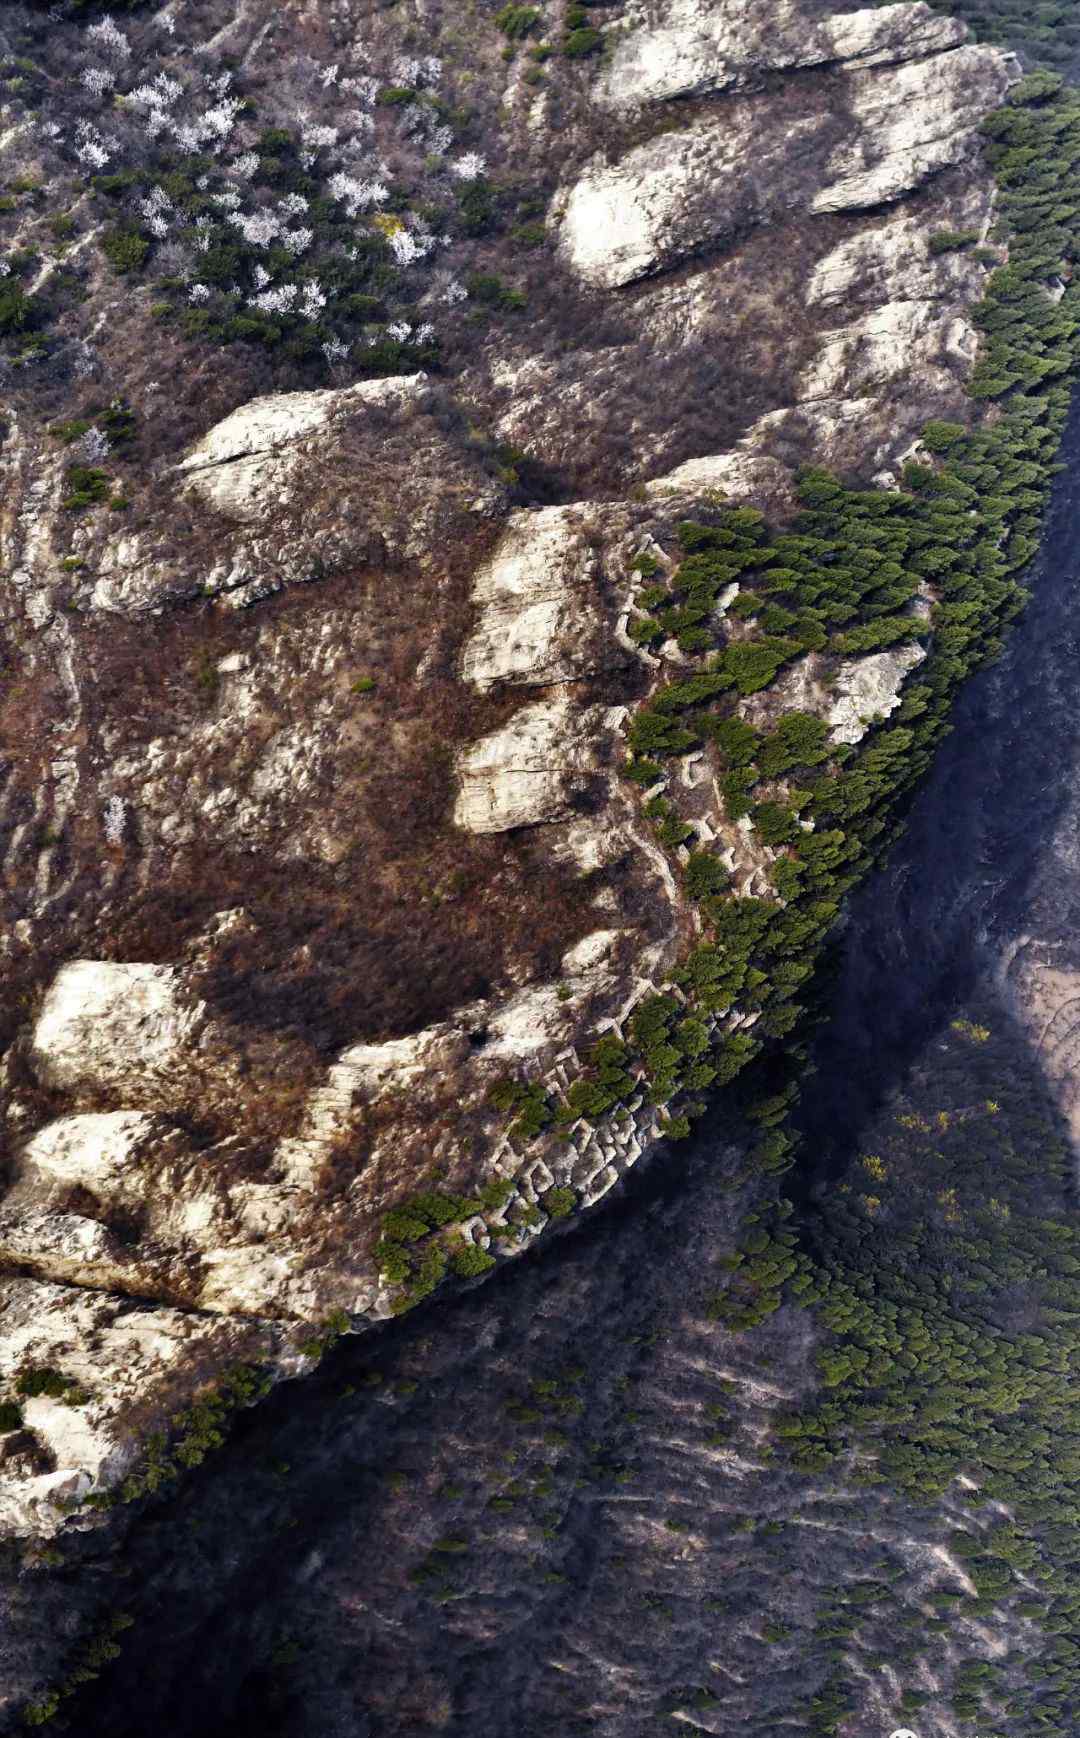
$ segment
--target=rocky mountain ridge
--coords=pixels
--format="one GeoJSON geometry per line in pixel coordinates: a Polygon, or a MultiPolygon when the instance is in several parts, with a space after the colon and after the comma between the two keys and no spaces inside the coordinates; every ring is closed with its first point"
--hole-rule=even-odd
{"type": "MultiPolygon", "coordinates": [[[[151,1425],[237,1361],[297,1373],[319,1323],[383,1321],[418,1277],[395,1274],[373,1248],[385,1222],[436,1178],[451,1200],[454,1270],[466,1277],[528,1247],[551,1219],[598,1201],[672,1126],[641,1083],[601,1122],[571,1113],[526,1141],[492,1099],[508,1077],[563,1104],[601,1037],[622,1041],[641,1002],[680,990],[671,976],[702,929],[675,871],[706,849],[740,897],[771,897],[783,850],[728,813],[711,751],[681,757],[674,796],[683,838],[664,846],[623,777],[626,728],[644,700],[694,667],[676,635],[650,642],[629,633],[650,577],[675,570],[677,528],[724,502],[792,514],[798,466],[810,461],[894,487],[927,422],[968,415],[966,389],[979,345],[969,310],[1002,252],[976,132],[1019,75],[1015,62],[917,3],[827,17],[819,8],[670,7],[621,34],[592,86],[600,112],[649,136],[606,148],[577,135],[548,219],[553,263],[596,322],[616,321],[633,343],[530,352],[529,331],[495,330],[448,386],[426,372],[248,399],[142,470],[130,523],[68,511],[69,467],[32,401],[14,399],[3,449],[4,639],[13,676],[5,697],[6,960],[21,997],[4,1052],[9,1185],[0,1220],[5,1315],[0,1370],[14,1393],[33,1370],[59,1371],[59,1391],[24,1392],[0,1470],[0,1518],[7,1529],[47,1534],[74,1523],[68,1511],[122,1479],[151,1425]],[[476,420],[553,471],[569,446],[594,490],[523,508],[469,428],[476,420]],[[692,455],[672,464],[699,355],[711,351],[754,383],[701,409],[692,455]],[[434,959],[426,1006],[355,1000],[377,946],[388,978],[426,977],[414,930],[434,959]],[[602,434],[615,422],[634,458],[602,457],[602,434]],[[970,233],[979,249],[933,251],[933,236],[970,233]]],[[[924,657],[933,585],[907,611],[919,626],[905,644],[847,657],[808,648],[774,687],[739,699],[738,716],[758,726],[794,709],[824,722],[827,751],[859,743],[924,657]]],[[[518,137],[536,162],[547,148],[547,96],[515,91],[518,137]]],[[[753,1030],[758,1014],[736,1001],[706,1024],[709,1045],[753,1030]]],[[[744,638],[732,582],[713,617],[731,645],[744,638]]]]}

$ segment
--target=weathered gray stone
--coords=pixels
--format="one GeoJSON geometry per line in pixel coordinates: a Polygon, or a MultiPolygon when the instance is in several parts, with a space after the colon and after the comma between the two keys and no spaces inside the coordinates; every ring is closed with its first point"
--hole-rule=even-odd
{"type": "Polygon", "coordinates": [[[572,812],[573,793],[596,761],[591,733],[597,718],[563,692],[523,707],[501,728],[466,750],[459,767],[460,788],[454,811],[454,823],[466,831],[478,833],[496,832],[558,820],[572,812]]]}
{"type": "Polygon", "coordinates": [[[191,1048],[205,1018],[204,1008],[184,995],[179,972],[163,965],[80,960],[63,967],[49,989],[34,1029],[33,1048],[39,1074],[49,1085],[61,1088],[123,1086],[140,1073],[167,1070],[191,1048]]]}
{"type": "Polygon", "coordinates": [[[865,66],[919,58],[958,45],[965,37],[964,25],[935,13],[921,0],[888,8],[876,7],[811,21],[795,0],[675,0],[670,5],[650,5],[646,22],[616,41],[611,57],[595,87],[595,100],[616,111],[631,111],[650,102],[729,89],[766,70],[782,70],[848,62],[865,66]]]}
{"type": "Polygon", "coordinates": [[[615,162],[597,156],[563,196],[555,214],[560,251],[569,268],[592,287],[613,289],[676,262],[706,243],[718,242],[783,211],[830,212],[861,209],[892,200],[970,152],[981,117],[999,101],[1016,75],[1015,62],[996,49],[965,45],[926,60],[860,71],[839,70],[837,100],[853,115],[853,125],[838,140],[831,139],[818,108],[810,104],[803,113],[773,112],[767,100],[737,103],[721,116],[705,118],[634,147],[615,162]]]}

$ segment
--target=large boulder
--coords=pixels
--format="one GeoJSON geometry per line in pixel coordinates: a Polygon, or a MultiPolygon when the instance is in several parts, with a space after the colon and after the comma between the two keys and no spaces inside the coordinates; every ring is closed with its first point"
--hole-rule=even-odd
{"type": "Polygon", "coordinates": [[[125,1088],[146,1075],[160,1075],[172,1068],[194,1043],[205,1020],[205,1008],[184,993],[180,974],[173,966],[80,959],[62,967],[47,993],[33,1032],[33,1052],[39,1077],[51,1087],[74,1091],[84,1088],[125,1088]]]}
{"type": "Polygon", "coordinates": [[[563,692],[522,707],[501,727],[467,748],[459,763],[460,788],[454,811],[455,825],[470,833],[491,833],[558,820],[572,814],[574,795],[595,765],[595,730],[598,720],[594,709],[584,709],[563,692]]]}

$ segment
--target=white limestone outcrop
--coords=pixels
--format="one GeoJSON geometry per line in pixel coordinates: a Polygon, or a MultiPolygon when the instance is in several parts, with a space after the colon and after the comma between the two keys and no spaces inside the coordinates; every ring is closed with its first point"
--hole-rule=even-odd
{"type": "Polygon", "coordinates": [[[477,569],[472,600],[479,608],[479,618],[461,656],[462,679],[482,689],[500,681],[537,686],[566,681],[587,673],[621,655],[604,628],[595,606],[600,568],[595,547],[589,542],[581,508],[552,507],[512,513],[492,556],[477,569]]]}
{"type": "Polygon", "coordinates": [[[885,72],[855,71],[845,81],[845,96],[853,124],[829,153],[823,184],[812,200],[811,210],[821,213],[870,207],[893,200],[944,168],[960,161],[975,142],[975,130],[989,107],[1001,100],[1020,72],[1015,58],[990,48],[967,43],[946,55],[894,67],[885,72]]]}
{"type": "Polygon", "coordinates": [[[0,1279],[0,1384],[9,1394],[19,1373],[44,1367],[54,1369],[77,1386],[81,1397],[76,1404],[43,1395],[20,1402],[33,1447],[5,1460],[0,1487],[0,1533],[50,1536],[62,1524],[65,1504],[76,1504],[92,1490],[110,1487],[121,1478],[140,1450],[140,1439],[131,1429],[131,1419],[167,1405],[170,1387],[180,1396],[188,1391],[191,1371],[265,1354],[273,1339],[264,1327],[160,1306],[150,1307],[130,1299],[29,1278],[0,1279]]]}
{"type": "Polygon", "coordinates": [[[184,993],[179,972],[171,966],[81,959],[62,967],[47,993],[33,1032],[33,1052],[40,1077],[51,1086],[64,1089],[123,1087],[139,1076],[165,1073],[192,1048],[205,1021],[205,1009],[184,993]]]}
{"type": "Polygon", "coordinates": [[[778,459],[754,450],[756,432],[752,429],[742,443],[725,453],[703,455],[689,460],[662,476],[650,479],[645,486],[648,495],[658,499],[684,497],[692,500],[713,489],[732,501],[753,502],[758,505],[778,501],[786,503],[792,498],[791,470],[778,459]]]}
{"type": "Polygon", "coordinates": [[[140,1162],[164,1133],[160,1119],[141,1111],[119,1110],[64,1117],[43,1127],[23,1149],[19,1167],[19,1177],[49,1187],[71,1187],[77,1185],[115,1199],[140,1197],[142,1190],[140,1162]]]}
{"type": "Polygon", "coordinates": [[[907,676],[926,659],[926,650],[917,643],[909,643],[864,657],[844,661],[836,671],[831,689],[833,699],[826,716],[830,729],[830,740],[837,744],[857,744],[866,734],[873,720],[890,716],[900,706],[902,686],[907,676]]]}
{"type": "Polygon", "coordinates": [[[353,1096],[369,1102],[415,1085],[427,1075],[438,1069],[452,1069],[468,1046],[464,1034],[451,1025],[443,1024],[407,1036],[378,1043],[352,1045],[343,1052],[331,1072],[332,1083],[347,1086],[353,1096]]]}
{"type": "Polygon", "coordinates": [[[0,1213],[0,1262],[29,1272],[43,1280],[119,1291],[144,1289],[147,1295],[155,1295],[157,1275],[150,1263],[142,1262],[143,1286],[128,1287],[128,1281],[133,1265],[131,1255],[113,1233],[97,1220],[75,1213],[25,1212],[0,1213]]]}
{"type": "Polygon", "coordinates": [[[435,414],[426,414],[427,376],[422,374],[363,381],[349,388],[271,395],[251,400],[211,427],[167,475],[174,489],[174,512],[161,518],[180,522],[180,535],[164,535],[161,520],[136,522],[123,532],[89,523],[79,533],[86,572],[80,599],[95,610],[132,615],[155,611],[168,601],[219,594],[234,607],[244,607],[290,585],[306,583],[348,568],[382,567],[388,559],[425,559],[473,515],[502,508],[502,497],[473,455],[449,437],[435,414]]]}
{"type": "Polygon", "coordinates": [[[594,88],[594,101],[619,113],[631,112],[652,102],[689,97],[734,88],[765,70],[778,71],[848,62],[866,66],[916,58],[952,47],[965,39],[964,25],[935,13],[921,0],[888,8],[876,7],[811,21],[795,0],[673,0],[673,4],[648,7],[648,21],[613,41],[612,53],[594,88]]]}
{"type": "Polygon", "coordinates": [[[796,401],[857,395],[867,396],[911,375],[915,369],[922,380],[932,380],[937,371],[949,368],[965,376],[971,370],[978,348],[978,333],[970,321],[961,317],[943,319],[936,301],[924,300],[893,300],[829,334],[797,382],[796,401]]]}
{"type": "Polygon", "coordinates": [[[810,653],[786,669],[769,688],[741,703],[742,714],[757,727],[771,726],[786,712],[803,711],[821,718],[828,726],[832,744],[856,744],[864,738],[874,721],[888,717],[901,705],[903,685],[909,675],[926,659],[926,649],[915,641],[872,654],[843,660],[826,678],[828,665],[819,653],[810,653]]]}
{"type": "Polygon", "coordinates": [[[272,506],[274,493],[286,489],[296,473],[312,456],[308,443],[328,430],[339,415],[370,406],[397,406],[417,397],[427,377],[420,373],[410,376],[364,381],[345,389],[274,394],[248,401],[208,431],[176,468],[188,486],[207,504],[229,518],[244,522],[255,520],[272,506]]]}
{"type": "MultiPolygon", "coordinates": [[[[805,283],[805,300],[810,307],[826,307],[850,297],[879,304],[951,297],[966,302],[976,301],[986,270],[969,250],[948,251],[933,256],[929,251],[926,219],[904,213],[903,209],[885,211],[876,222],[843,239],[817,262],[805,283]]],[[[993,206],[989,191],[977,185],[967,189],[951,210],[949,228],[974,231],[981,240],[990,222],[993,206]]]]}
{"type": "Polygon", "coordinates": [[[560,253],[570,270],[594,289],[613,289],[682,260],[706,243],[716,243],[786,212],[821,213],[863,209],[895,199],[971,151],[980,119],[1005,93],[1017,72],[1013,59],[995,49],[965,44],[925,60],[835,73],[837,106],[854,117],[837,140],[819,101],[775,111],[770,102],[733,99],[723,113],[656,136],[613,161],[599,154],[555,204],[554,215],[560,253]]]}
{"type": "Polygon", "coordinates": [[[595,764],[593,734],[597,716],[559,692],[521,708],[502,727],[468,747],[458,767],[460,786],[454,810],[454,824],[468,832],[489,833],[554,821],[571,813],[574,791],[595,764]]]}

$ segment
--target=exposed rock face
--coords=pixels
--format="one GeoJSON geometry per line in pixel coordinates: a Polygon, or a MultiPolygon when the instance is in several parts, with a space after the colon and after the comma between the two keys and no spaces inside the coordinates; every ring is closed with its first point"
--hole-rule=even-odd
{"type": "Polygon", "coordinates": [[[788,70],[843,62],[866,66],[918,58],[957,46],[965,37],[963,25],[932,12],[921,0],[884,9],[876,7],[811,21],[800,7],[787,1],[722,0],[718,6],[703,0],[675,0],[675,4],[647,8],[648,20],[618,41],[597,87],[597,100],[617,111],[631,111],[652,102],[729,89],[770,70],[788,70]]]}
{"type": "Polygon", "coordinates": [[[846,93],[856,128],[853,137],[840,140],[829,153],[824,183],[813,197],[812,211],[822,213],[886,203],[911,189],[927,177],[961,160],[973,144],[973,132],[984,112],[983,104],[991,89],[995,100],[1002,99],[1016,74],[997,52],[966,45],[930,62],[904,65],[880,75],[855,72],[846,93]]]}
{"type": "Polygon", "coordinates": [[[825,344],[798,382],[799,400],[828,399],[846,391],[868,396],[892,380],[901,378],[912,362],[931,379],[936,369],[973,364],[979,341],[974,327],[962,318],[943,324],[936,308],[929,301],[895,301],[830,334],[825,344]]]}
{"type": "Polygon", "coordinates": [[[570,812],[575,786],[594,764],[591,744],[596,722],[581,712],[571,697],[561,695],[533,702],[516,713],[504,727],[470,747],[459,765],[460,791],[454,811],[455,824],[470,832],[496,832],[562,819],[570,812]]]}
{"type": "Polygon", "coordinates": [[[7,1459],[0,1485],[0,1524],[7,1534],[52,1534],[62,1522],[65,1504],[75,1505],[93,1487],[108,1487],[130,1464],[131,1446],[125,1442],[131,1417],[162,1410],[189,1392],[204,1374],[231,1360],[266,1353],[271,1343],[265,1330],[158,1306],[152,1310],[100,1290],[81,1290],[24,1279],[0,1279],[3,1325],[0,1337],[0,1372],[8,1383],[24,1367],[55,1369],[92,1396],[80,1406],[45,1396],[25,1400],[23,1409],[32,1444],[21,1459],[7,1459]]]}
{"type": "Polygon", "coordinates": [[[67,1117],[46,1126],[26,1146],[23,1153],[24,1174],[49,1185],[79,1185],[137,1198],[139,1194],[138,1162],[160,1130],[154,1117],[138,1111],[116,1111],[67,1117]]]}
{"type": "Polygon", "coordinates": [[[178,467],[190,487],[204,502],[225,516],[243,523],[259,521],[279,496],[319,459],[311,441],[332,427],[336,418],[367,406],[396,406],[416,399],[426,377],[417,374],[409,378],[363,382],[337,393],[321,391],[273,395],[240,407],[199,441],[178,467]]]}
{"type": "Polygon", "coordinates": [[[662,500],[689,496],[715,490],[731,500],[790,504],[791,498],[791,473],[782,461],[754,451],[752,434],[733,451],[690,459],[662,477],[650,480],[647,486],[650,495],[662,500]]]}
{"type": "Polygon", "coordinates": [[[184,1003],[177,973],[170,967],[83,960],[67,965],[52,984],[34,1029],[33,1045],[42,1079],[56,1088],[123,1086],[135,1072],[152,1074],[171,1068],[194,1041],[204,1017],[203,1008],[184,1003]]]}
{"type": "MultiPolygon", "coordinates": [[[[31,1210],[0,1216],[0,1260],[19,1268],[26,1268],[43,1279],[119,1292],[128,1291],[134,1265],[120,1241],[96,1220],[70,1212],[55,1215],[31,1210]]],[[[147,1295],[161,1296],[161,1276],[144,1263],[139,1277],[147,1295]]],[[[137,1292],[140,1288],[138,1278],[130,1290],[137,1292]]]]}
{"type": "Polygon", "coordinates": [[[889,716],[900,705],[902,685],[907,676],[926,658],[925,649],[915,644],[853,660],[843,662],[835,674],[832,691],[835,698],[826,715],[832,742],[856,744],[866,733],[872,720],[889,716]]]}
{"type": "Polygon", "coordinates": [[[351,1088],[371,1102],[388,1093],[396,1092],[416,1083],[425,1073],[446,1064],[447,1057],[440,1054],[440,1041],[445,1037],[441,1030],[435,1029],[381,1044],[357,1045],[344,1052],[336,1066],[340,1070],[349,1072],[351,1088]]]}
{"type": "Polygon", "coordinates": [[[596,604],[600,564],[579,509],[554,507],[511,514],[492,557],[477,570],[472,599],[480,608],[480,618],[462,654],[462,679],[482,688],[501,682],[534,686],[571,680],[626,656],[608,635],[596,604]]]}
{"type": "MultiPolygon", "coordinates": [[[[922,219],[905,215],[902,207],[842,241],[819,260],[805,289],[808,302],[818,305],[838,304],[849,298],[854,302],[919,302],[948,296],[970,301],[976,297],[982,276],[979,263],[966,251],[946,253],[928,263],[922,219]]],[[[984,190],[972,187],[956,202],[954,220],[960,229],[974,228],[983,239],[989,224],[989,210],[984,190]]]]}
{"type": "Polygon", "coordinates": [[[915,642],[863,657],[842,660],[831,668],[817,653],[797,660],[765,693],[751,697],[744,708],[746,716],[757,725],[771,725],[786,711],[794,710],[814,714],[829,725],[829,740],[835,744],[858,744],[875,721],[889,717],[901,703],[903,682],[924,660],[927,652],[915,642]]]}
{"type": "Polygon", "coordinates": [[[970,152],[979,120],[1007,91],[1010,73],[1000,53],[965,44],[928,60],[864,70],[840,69],[833,101],[853,124],[837,126],[818,97],[807,97],[801,111],[787,106],[787,126],[779,127],[767,101],[733,103],[724,124],[709,118],[636,147],[613,164],[598,158],[566,195],[560,225],[560,247],[571,269],[594,288],[614,288],[653,272],[700,247],[792,211],[822,213],[861,209],[889,201],[917,187],[927,176],[962,160],[970,152]]]}
{"type": "MultiPolygon", "coordinates": [[[[823,58],[791,80],[778,77],[749,98],[737,78],[679,127],[657,92],[635,119],[633,145],[610,147],[567,172],[551,211],[552,234],[568,269],[592,294],[614,287],[624,343],[558,357],[537,355],[511,337],[473,377],[501,436],[556,467],[570,460],[591,480],[592,457],[602,452],[610,474],[612,430],[619,431],[625,480],[646,486],[687,462],[715,466],[721,485],[780,505],[783,480],[750,461],[790,458],[812,439],[837,463],[887,469],[929,415],[956,415],[971,362],[972,334],[966,311],[978,299],[988,255],[927,252],[935,228],[989,234],[993,190],[973,168],[979,121],[1019,73],[1010,57],[965,43],[953,25],[921,7],[898,6],[829,18],[789,18],[801,49],[826,29],[842,44],[859,26],[881,47],[882,59],[823,58]],[[707,404],[723,435],[697,434],[707,404]]],[[[774,8],[703,14],[699,22],[753,41],[769,36],[774,8]]],[[[665,11],[656,28],[675,30],[704,90],[717,72],[694,29],[681,37],[691,11],[665,11]]],[[[622,36],[613,59],[639,52],[650,65],[651,25],[622,36]]],[[[746,50],[758,75],[770,63],[770,47],[746,50]]],[[[775,33],[782,45],[790,14],[785,11],[775,33]]]]}
{"type": "MultiPolygon", "coordinates": [[[[387,560],[418,557],[470,510],[482,512],[500,499],[478,468],[465,462],[423,407],[427,377],[420,375],[363,382],[340,391],[281,393],[242,405],[209,431],[162,480],[174,499],[173,517],[184,530],[164,538],[156,521],[101,540],[89,527],[80,539],[88,602],[101,611],[134,615],[182,598],[221,594],[239,608],[293,583],[305,583],[362,563],[381,568],[387,560]],[[434,498],[428,480],[438,474],[444,490],[434,498]],[[391,492],[385,493],[387,469],[395,476],[391,492]],[[396,464],[386,464],[393,447],[400,453],[396,464]],[[184,512],[185,501],[196,509],[192,518],[184,512]]],[[[47,551],[42,551],[36,574],[48,581],[47,551]]]]}
{"type": "MultiPolygon", "coordinates": [[[[1071,936],[1054,934],[1062,925],[1060,910],[1051,907],[1043,934],[1022,934],[1003,952],[996,975],[1011,1011],[1029,1035],[1047,1079],[1051,1084],[1074,1142],[1080,1142],[1080,971],[1068,958],[1071,936]]],[[[1063,839],[1054,843],[1063,857],[1063,839]]],[[[1075,825],[1074,817],[1069,816],[1070,832],[1075,825]]],[[[1071,858],[1071,840],[1065,848],[1071,858]]]]}
{"type": "MultiPolygon", "coordinates": [[[[507,312],[447,386],[416,375],[323,390],[222,398],[145,470],[143,495],[127,520],[63,517],[64,460],[21,402],[2,450],[0,627],[15,670],[0,753],[1,959],[23,994],[2,1043],[11,1185],[0,1212],[0,1254],[20,1275],[3,1282],[0,1374],[55,1363],[92,1394],[82,1407],[36,1398],[26,1410],[37,1447],[0,1465],[0,1524],[47,1533],[65,1524],[55,1501],[116,1480],[145,1430],[238,1357],[299,1369],[297,1346],[330,1311],[381,1321],[396,1297],[373,1251],[383,1216],[439,1171],[462,1195],[502,1179],[508,1200],[462,1227],[464,1240],[509,1257],[542,1232],[553,1186],[596,1202],[657,1142],[662,1116],[640,1090],[601,1126],[570,1117],[526,1144],[490,1098],[507,1075],[541,1084],[560,1102],[599,1034],[622,1035],[701,929],[676,876],[689,849],[715,851],[738,893],[768,895],[777,852],[725,812],[716,762],[702,749],[673,773],[687,842],[664,851],[619,771],[632,707],[686,662],[675,641],[644,649],[627,632],[650,562],[673,563],[678,524],[725,497],[786,517],[801,463],[892,477],[927,418],[956,413],[974,350],[965,308],[978,296],[986,261],[926,251],[935,229],[988,229],[993,199],[972,140],[1016,70],[920,3],[825,17],[821,8],[671,0],[621,38],[596,74],[586,117],[556,130],[520,85],[506,113],[529,172],[560,166],[551,281],[577,313],[574,343],[507,312]],[[530,506],[511,508],[508,446],[525,449],[541,480],[530,506]],[[593,107],[640,142],[600,156],[593,107]],[[694,96],[691,119],[657,105],[694,96]]],[[[918,642],[858,660],[807,656],[742,713],[760,723],[795,707],[827,719],[832,744],[853,743],[894,708],[924,649],[918,642]]],[[[727,1010],[708,1033],[732,1034],[758,1017],[727,1010]]]]}

